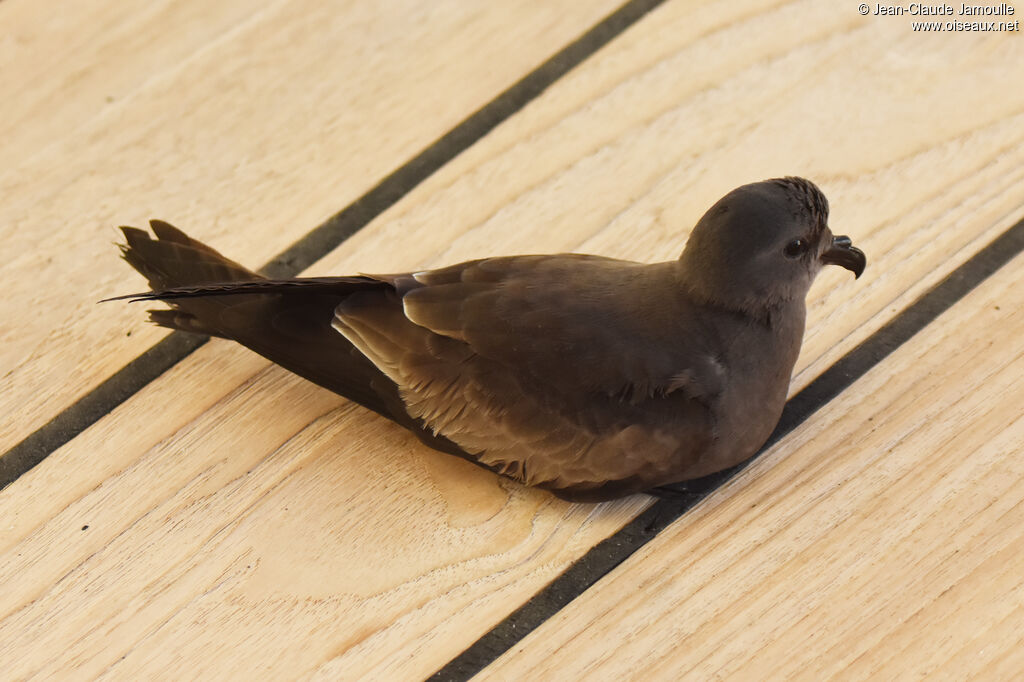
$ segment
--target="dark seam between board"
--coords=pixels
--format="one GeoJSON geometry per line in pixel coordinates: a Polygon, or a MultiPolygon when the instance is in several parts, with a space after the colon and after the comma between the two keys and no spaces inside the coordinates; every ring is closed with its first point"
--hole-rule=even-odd
{"type": "MultiPolygon", "coordinates": [[[[293,277],[327,254],[378,216],[443,166],[544,92],[547,88],[632,25],[665,0],[633,0],[623,5],[438,139],[340,212],[312,230],[262,267],[259,272],[271,278],[293,277]]],[[[204,344],[209,338],[175,331],[145,351],[0,456],[0,486],[1,490],[204,344]]]]}
{"type": "Polygon", "coordinates": [[[778,425],[764,446],[750,459],[730,469],[676,487],[678,498],[660,499],[617,532],[596,545],[529,600],[429,678],[436,681],[466,680],[481,671],[642,547],[683,514],[731,479],[778,441],[874,367],[1024,250],[1024,219],[1011,227],[931,288],[879,329],[832,365],[788,401],[778,425]]]}

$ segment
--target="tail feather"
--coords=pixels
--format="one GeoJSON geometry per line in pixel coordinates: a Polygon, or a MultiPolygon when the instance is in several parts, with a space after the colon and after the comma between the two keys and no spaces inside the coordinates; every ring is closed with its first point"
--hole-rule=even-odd
{"type": "Polygon", "coordinates": [[[383,281],[366,276],[350,276],[348,277],[325,277],[297,278],[286,280],[257,279],[238,281],[213,281],[191,285],[160,288],[146,292],[123,295],[106,299],[102,302],[115,300],[150,301],[155,300],[168,301],[177,299],[256,294],[307,294],[314,291],[321,293],[333,293],[347,295],[361,289],[380,289],[383,281]]]}
{"type": "Polygon", "coordinates": [[[154,241],[146,231],[130,227],[121,227],[127,243],[121,246],[122,257],[147,279],[152,290],[158,290],[216,282],[229,282],[261,280],[262,276],[225,257],[210,247],[192,239],[176,228],[163,221],[151,220],[150,225],[158,239],[154,241]]]}
{"type": "Polygon", "coordinates": [[[149,311],[151,321],[163,327],[232,339],[302,377],[354,401],[408,428],[427,444],[440,450],[469,458],[453,442],[434,434],[406,412],[396,385],[331,325],[336,307],[350,295],[358,291],[394,289],[392,283],[364,276],[305,278],[271,281],[231,260],[165,222],[153,220],[149,223],[157,239],[137,228],[121,227],[127,242],[120,247],[125,260],[147,279],[153,291],[118,298],[165,301],[172,309],[149,311]]]}
{"type": "MultiPolygon", "coordinates": [[[[300,375],[388,416],[390,411],[376,392],[367,387],[381,373],[330,326],[334,308],[350,293],[341,282],[325,286],[315,278],[295,281],[271,281],[235,262],[163,221],[150,221],[157,240],[141,229],[122,227],[126,242],[121,248],[124,259],[149,281],[154,291],[127,297],[139,300],[164,300],[172,309],[150,311],[150,319],[160,326],[232,339],[300,375]],[[283,298],[281,290],[302,290],[304,296],[283,298]]],[[[360,279],[352,285],[364,289],[368,284],[360,279]]],[[[375,281],[377,287],[387,286],[375,281]]]]}
{"type": "Polygon", "coordinates": [[[155,324],[166,328],[211,336],[222,336],[217,330],[206,327],[198,318],[180,310],[171,309],[169,310],[148,310],[149,321],[155,324]]]}

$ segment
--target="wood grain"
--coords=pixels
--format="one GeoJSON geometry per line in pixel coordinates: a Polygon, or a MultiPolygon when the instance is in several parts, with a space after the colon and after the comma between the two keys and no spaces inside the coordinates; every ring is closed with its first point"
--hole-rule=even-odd
{"type": "Polygon", "coordinates": [[[79,3],[65,11],[27,0],[0,2],[0,21],[3,92],[27,94],[3,98],[0,137],[6,141],[0,154],[0,241],[3,245],[0,365],[6,389],[0,395],[0,449],[8,449],[165,334],[141,322],[137,309],[95,304],[97,300],[139,287],[113,255],[114,225],[143,223],[152,216],[170,219],[256,267],[338,211],[614,9],[617,0],[468,3],[451,0],[426,4],[401,0],[368,3],[279,0],[257,3],[185,1],[79,3]]]}
{"type": "Polygon", "coordinates": [[[907,679],[1019,679],[1024,665],[1024,499],[1024,354],[1019,340],[1024,332],[1024,292],[1019,283],[1024,256],[1019,256],[744,471],[474,679],[907,679]]]}
{"type": "MultiPolygon", "coordinates": [[[[1,496],[4,517],[0,649],[8,676],[98,675],[221,678],[248,671],[271,677],[304,677],[319,668],[344,670],[346,676],[422,676],[445,662],[465,630],[478,631],[505,611],[507,601],[550,580],[566,563],[635,514],[646,501],[638,497],[600,508],[568,505],[540,492],[513,487],[462,461],[423,450],[412,437],[323,390],[316,389],[228,344],[216,342],[198,352],[215,358],[225,379],[256,373],[188,424],[170,409],[182,381],[161,380],[46,461],[41,471],[74,472],[78,492],[68,504],[8,493],[24,485],[21,480],[1,496]],[[163,428],[122,433],[124,421],[143,415],[163,428]],[[87,461],[73,461],[76,452],[90,452],[87,461]],[[392,494],[403,504],[382,504],[392,494]]],[[[52,479],[44,487],[62,487],[52,479]]]]}
{"type": "MultiPolygon", "coordinates": [[[[227,343],[212,341],[6,489],[0,502],[0,659],[18,651],[14,675],[146,676],[246,674],[388,679],[421,677],[438,668],[649,502],[641,496],[610,505],[572,506],[507,483],[449,457],[426,450],[405,433],[227,343]]],[[[918,36],[901,23],[867,20],[828,1],[667,3],[637,24],[311,269],[312,273],[405,270],[495,253],[577,250],[648,260],[676,257],[693,222],[721,193],[742,182],[780,174],[804,174],[820,182],[833,201],[833,228],[851,235],[869,254],[868,272],[856,283],[844,272],[825,273],[812,291],[808,336],[795,386],[801,386],[1020,216],[1024,200],[1024,92],[1005,87],[1024,62],[1021,41],[1005,35],[918,36]]],[[[158,213],[247,263],[263,245],[237,212],[206,192],[186,209],[158,213]],[[225,211],[219,222],[194,222],[188,211],[225,211]]],[[[304,215],[314,200],[277,175],[258,187],[280,204],[261,208],[304,215]]],[[[217,183],[224,167],[191,168],[195,184],[217,183]]],[[[139,310],[127,306],[114,316],[141,326],[139,310]]],[[[198,75],[185,91],[214,87],[198,75]]],[[[117,343],[96,346],[117,358],[117,343]]]]}

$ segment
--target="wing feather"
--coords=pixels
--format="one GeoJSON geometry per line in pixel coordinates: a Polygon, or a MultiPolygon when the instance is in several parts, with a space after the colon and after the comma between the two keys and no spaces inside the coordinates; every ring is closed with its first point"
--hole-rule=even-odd
{"type": "Polygon", "coordinates": [[[714,376],[714,372],[685,367],[701,354],[687,344],[686,319],[674,301],[673,288],[663,269],[594,257],[548,256],[490,259],[412,275],[380,276],[395,288],[354,293],[336,308],[333,326],[394,381],[410,415],[458,445],[481,463],[530,485],[545,487],[572,499],[602,499],[678,480],[709,446],[714,432],[706,402],[717,390],[711,385],[688,391],[683,377],[714,376]],[[636,293],[633,300],[621,294],[624,288],[636,293]]]}

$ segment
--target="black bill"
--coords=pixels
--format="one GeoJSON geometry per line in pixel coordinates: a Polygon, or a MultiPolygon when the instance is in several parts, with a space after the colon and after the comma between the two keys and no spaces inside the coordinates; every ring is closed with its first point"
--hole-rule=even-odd
{"type": "Polygon", "coordinates": [[[847,269],[854,273],[856,279],[860,277],[866,267],[866,256],[862,251],[852,245],[852,241],[847,235],[834,236],[831,246],[822,253],[820,258],[823,263],[828,264],[838,265],[847,269]]]}

